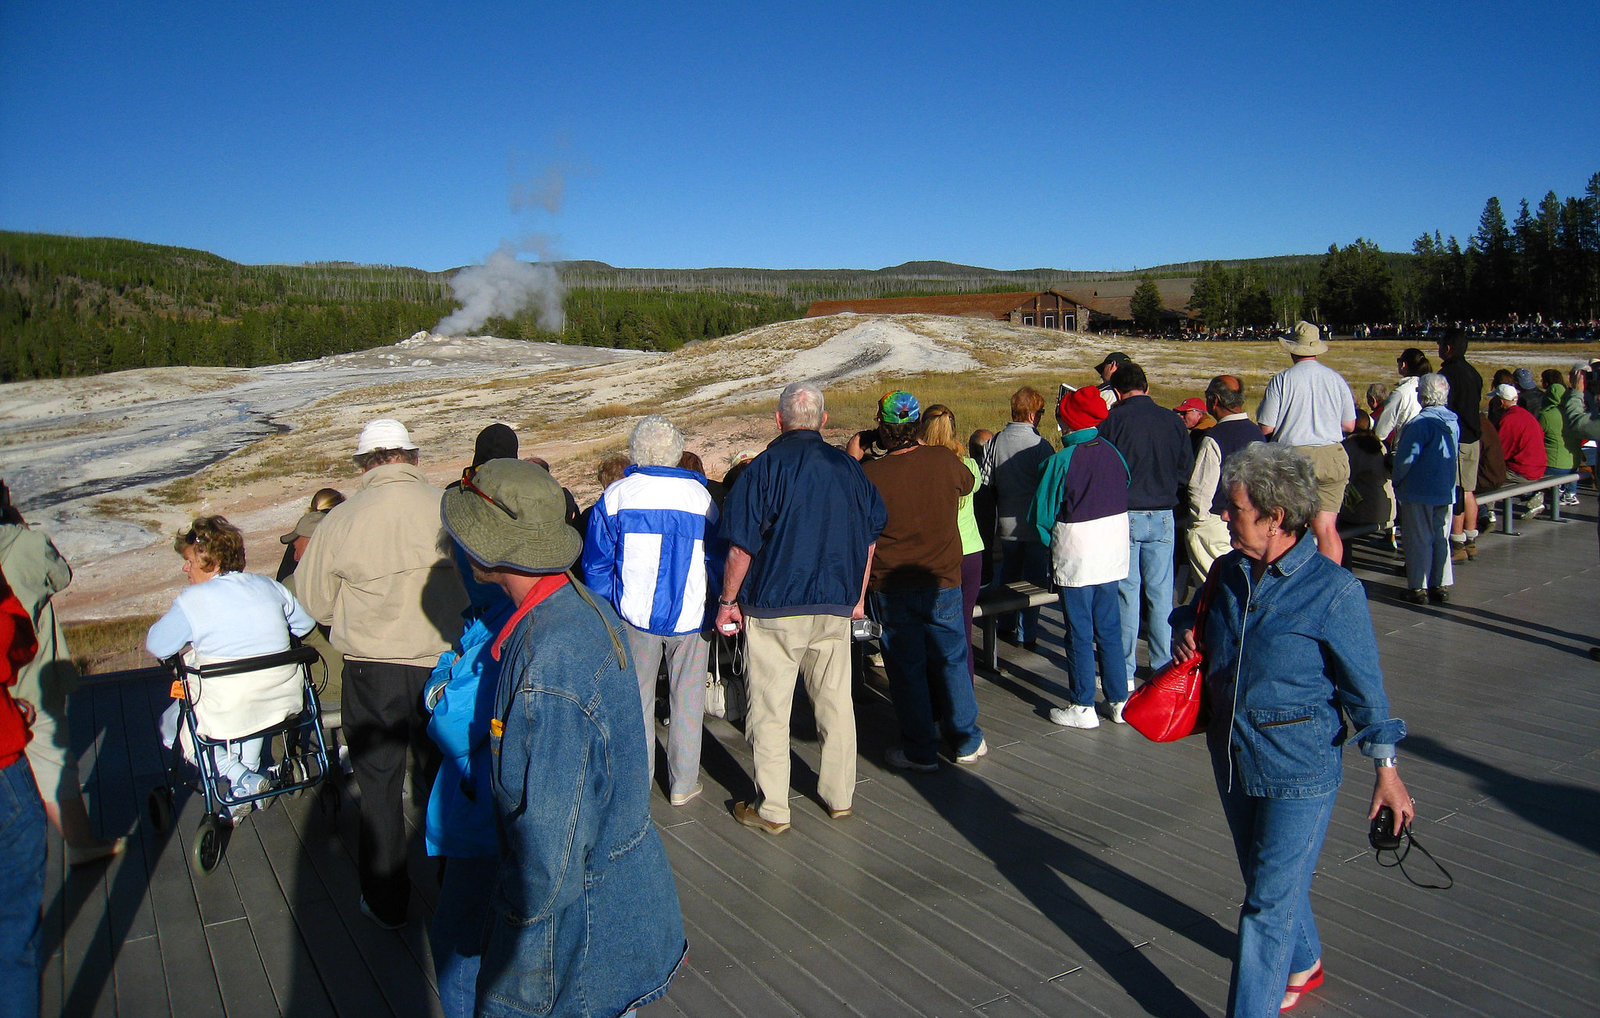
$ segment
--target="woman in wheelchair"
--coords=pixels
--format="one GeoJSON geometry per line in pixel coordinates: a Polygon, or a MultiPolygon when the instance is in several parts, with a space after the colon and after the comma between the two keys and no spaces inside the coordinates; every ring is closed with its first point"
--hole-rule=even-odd
{"type": "MultiPolygon", "coordinates": [[[[241,531],[221,516],[198,517],[174,542],[190,584],[176,596],[170,610],[149,629],[146,647],[162,661],[182,652],[188,665],[195,667],[283,652],[290,648],[290,635],[302,636],[314,626],[311,617],[288,590],[268,576],[244,572],[245,558],[241,531]]],[[[296,714],[303,705],[301,668],[291,665],[211,679],[193,690],[196,728],[203,737],[228,740],[212,749],[211,761],[220,784],[234,798],[259,795],[271,788],[270,758],[264,759],[267,738],[256,734],[296,714]]],[[[176,700],[162,719],[162,738],[170,746],[177,735],[179,706],[176,700]]]]}

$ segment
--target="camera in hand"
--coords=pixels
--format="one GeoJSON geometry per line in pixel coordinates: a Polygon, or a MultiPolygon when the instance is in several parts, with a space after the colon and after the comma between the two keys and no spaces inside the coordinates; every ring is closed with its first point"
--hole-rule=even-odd
{"type": "Polygon", "coordinates": [[[880,639],[882,635],[882,628],[880,624],[870,619],[852,619],[851,631],[852,639],[858,641],[880,639]]]}
{"type": "Polygon", "coordinates": [[[1395,813],[1389,806],[1381,806],[1372,821],[1369,833],[1369,842],[1374,849],[1379,851],[1400,849],[1404,841],[1404,832],[1397,829],[1395,813]]]}

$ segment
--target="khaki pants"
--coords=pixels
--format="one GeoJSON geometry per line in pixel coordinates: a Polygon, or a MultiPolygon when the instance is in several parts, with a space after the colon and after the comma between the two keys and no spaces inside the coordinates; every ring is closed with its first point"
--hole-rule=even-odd
{"type": "Polygon", "coordinates": [[[1226,523],[1218,516],[1213,515],[1193,523],[1186,533],[1185,540],[1193,573],[1192,582],[1195,587],[1202,585],[1213,562],[1231,549],[1231,540],[1226,523]]]}
{"type": "Polygon", "coordinates": [[[753,750],[759,815],[775,823],[790,823],[790,719],[797,673],[803,681],[814,710],[821,746],[818,792],[826,807],[837,810],[851,807],[856,779],[856,731],[851,694],[851,644],[849,619],[830,615],[808,615],[779,618],[745,618],[748,649],[748,709],[745,734],[753,750]]]}

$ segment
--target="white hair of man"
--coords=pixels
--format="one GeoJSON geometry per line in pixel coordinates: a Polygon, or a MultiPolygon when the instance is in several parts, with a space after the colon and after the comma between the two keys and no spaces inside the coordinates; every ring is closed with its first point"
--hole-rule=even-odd
{"type": "Polygon", "coordinates": [[[779,397],[778,412],[784,430],[821,430],[825,417],[824,397],[820,388],[812,382],[795,382],[787,386],[779,397]]]}
{"type": "Polygon", "coordinates": [[[637,423],[630,436],[629,451],[633,463],[642,466],[677,466],[681,458],[685,442],[682,434],[665,416],[653,414],[645,417],[637,423]]]}
{"type": "Polygon", "coordinates": [[[1423,376],[1418,383],[1418,394],[1419,402],[1424,406],[1444,405],[1448,402],[1450,388],[1448,379],[1444,375],[1437,373],[1431,373],[1423,376]]]}

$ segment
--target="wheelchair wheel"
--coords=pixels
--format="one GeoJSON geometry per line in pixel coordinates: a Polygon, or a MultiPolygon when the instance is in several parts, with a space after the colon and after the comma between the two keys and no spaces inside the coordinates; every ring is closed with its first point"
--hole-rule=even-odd
{"type": "MultiPolygon", "coordinates": [[[[280,784],[286,787],[303,783],[307,778],[307,771],[304,763],[299,756],[287,756],[279,767],[279,778],[280,784]]],[[[305,793],[305,788],[296,788],[281,794],[290,799],[298,799],[305,793]]]]}
{"type": "Polygon", "coordinates": [[[156,833],[165,833],[171,824],[174,806],[172,790],[164,785],[152,789],[147,796],[147,813],[156,833]]]}
{"type": "Polygon", "coordinates": [[[232,828],[214,815],[208,815],[202,818],[196,833],[194,848],[194,858],[201,871],[206,874],[213,872],[220,863],[225,853],[227,837],[232,828]]]}

